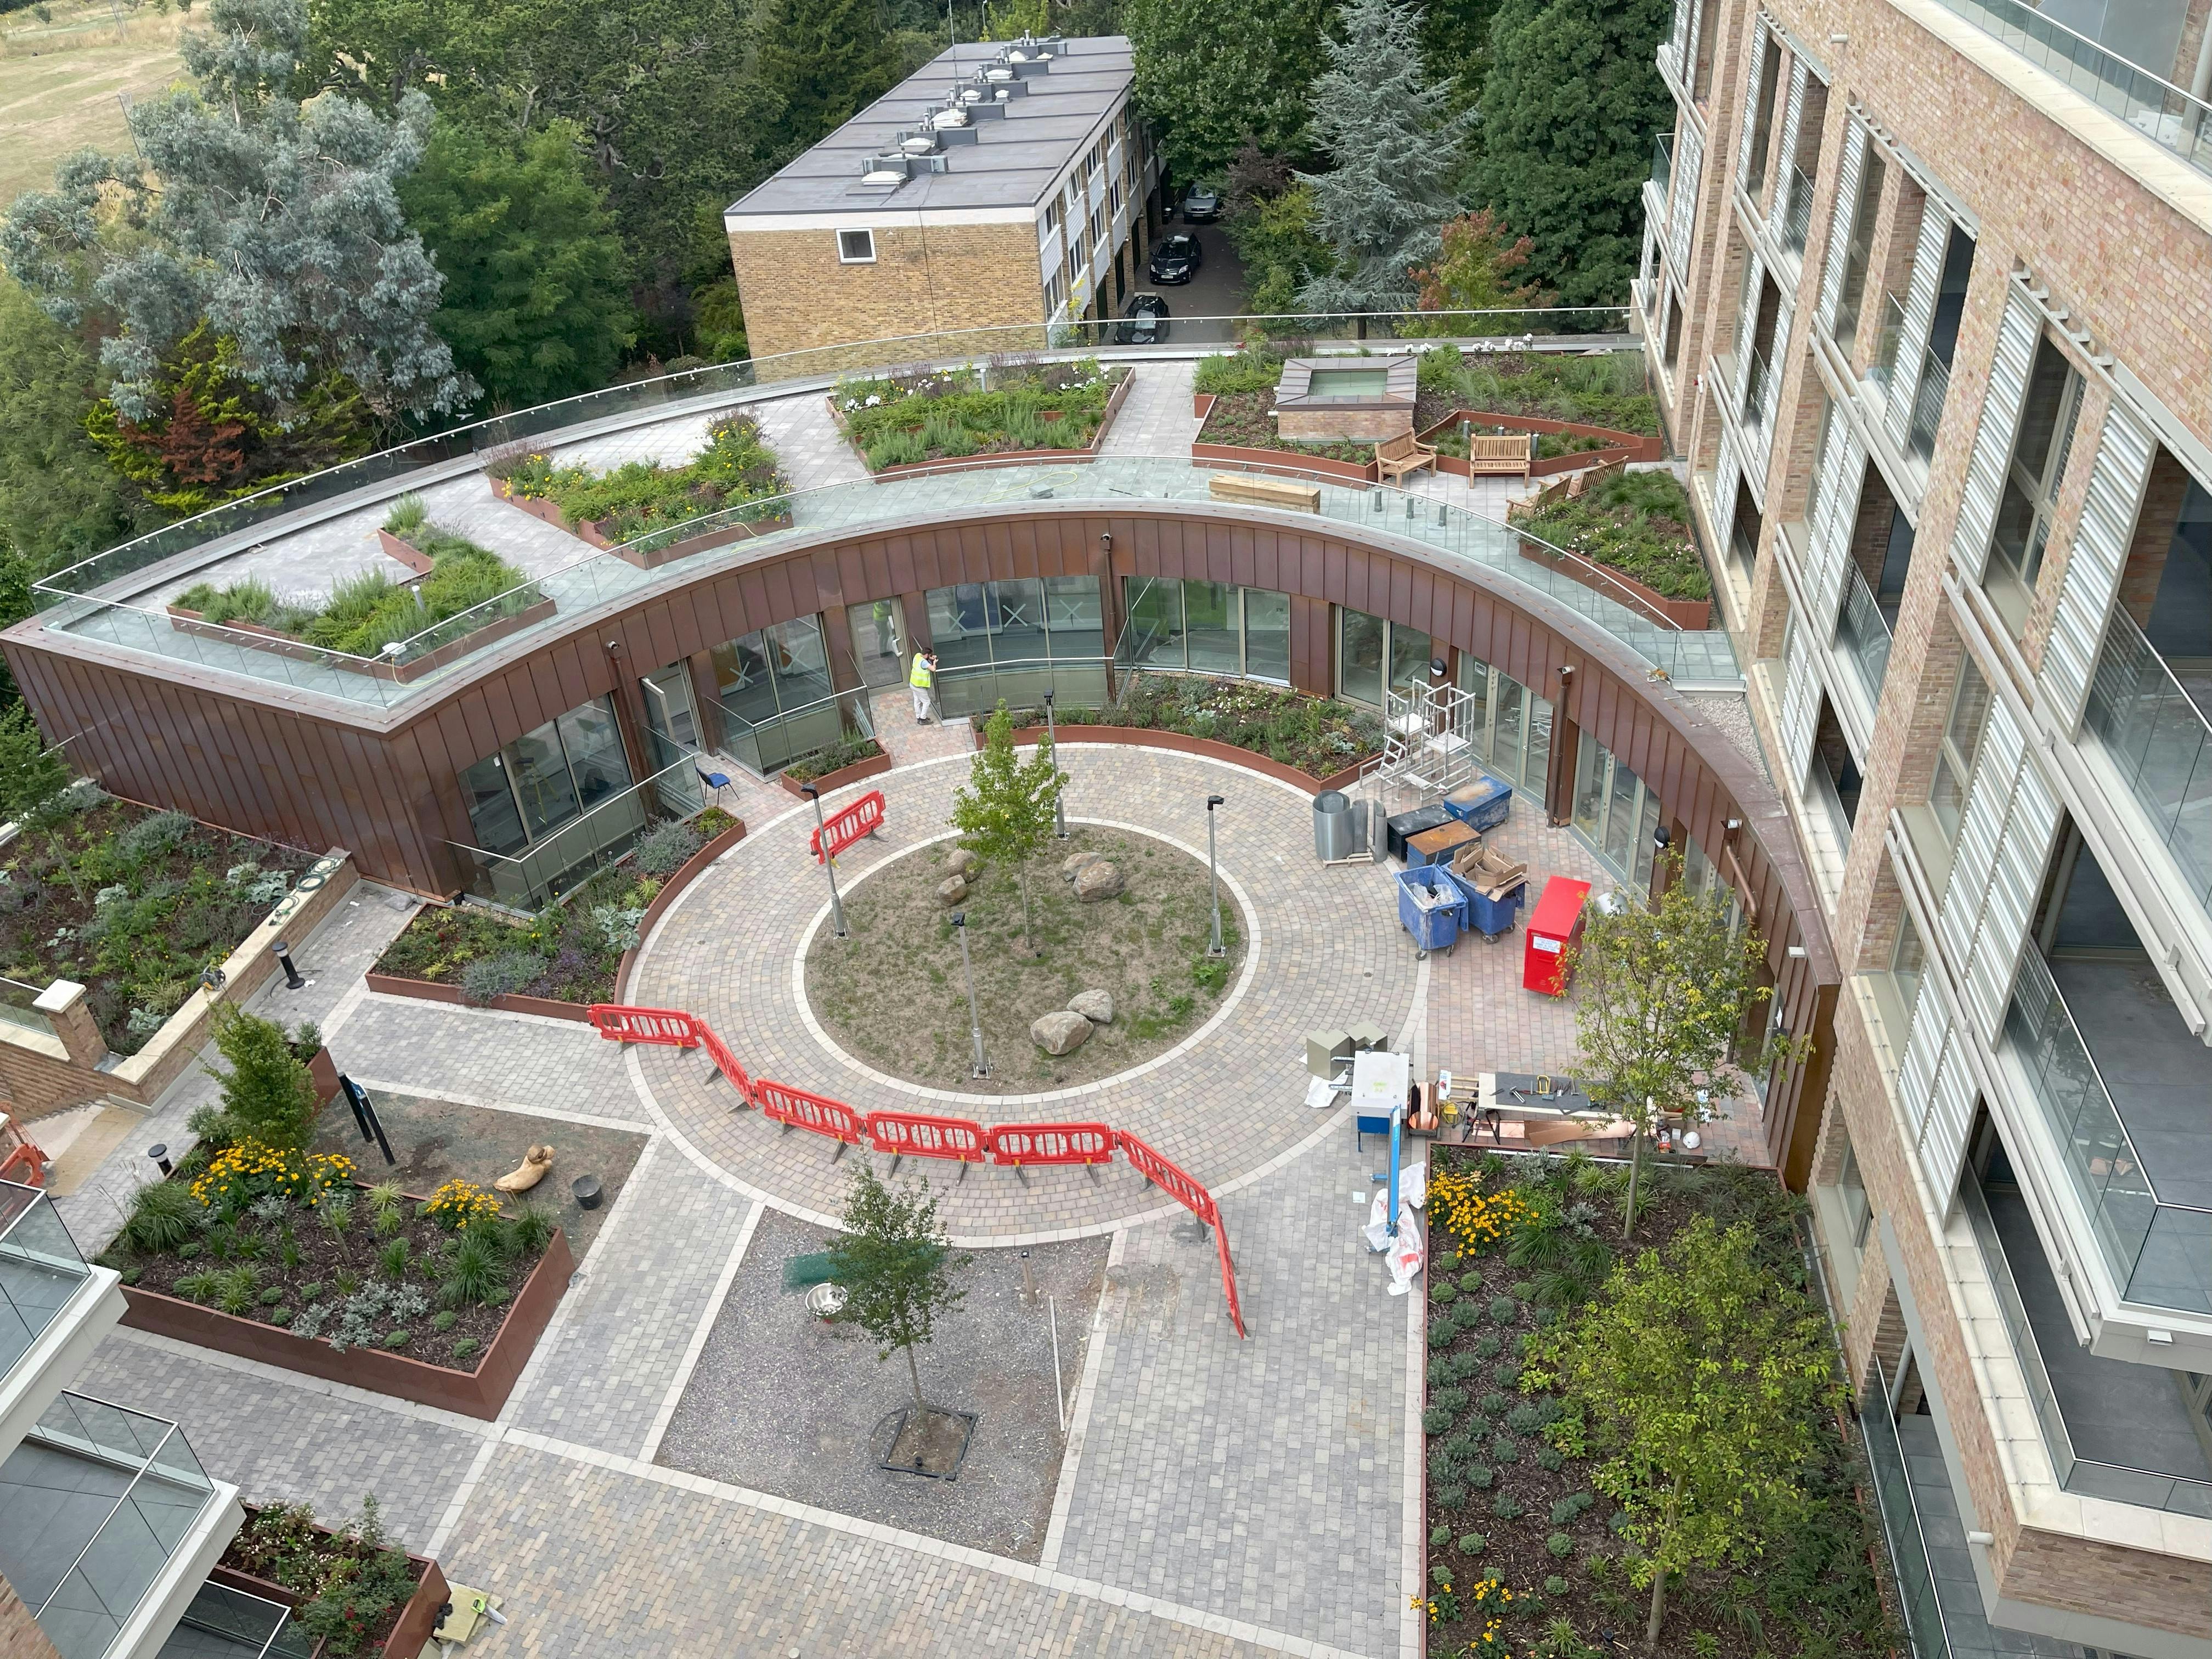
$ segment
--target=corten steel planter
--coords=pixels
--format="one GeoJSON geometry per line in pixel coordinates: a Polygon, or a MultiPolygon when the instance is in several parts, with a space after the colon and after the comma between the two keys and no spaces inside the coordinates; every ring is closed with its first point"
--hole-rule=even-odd
{"type": "Polygon", "coordinates": [[[308,1062],[309,1072],[319,1102],[327,1102],[340,1090],[339,1074],[331,1051],[325,1046],[319,1048],[308,1062]]]}
{"type": "MultiPolygon", "coordinates": [[[[896,464],[870,474],[876,483],[936,471],[977,470],[1026,464],[1041,459],[1081,464],[1094,460],[1135,378],[1133,371],[1124,374],[1109,393],[1098,425],[1086,446],[1077,447],[1003,451],[943,460],[896,464]]],[[[827,399],[831,416],[865,467],[866,459],[846,431],[844,421],[833,398],[827,399]]],[[[1058,411],[1046,414],[1048,419],[1060,418],[1058,411]]]]}
{"type": "Polygon", "coordinates": [[[556,1000],[504,993],[489,1004],[469,1004],[460,987],[372,971],[364,975],[368,988],[374,992],[458,1006],[477,1007],[589,1023],[586,1006],[556,1000]]]}
{"type": "MultiPolygon", "coordinates": [[[[402,1608],[398,1620],[381,1647],[388,1659],[412,1659],[429,1640],[450,1595],[450,1587],[436,1559],[408,1553],[408,1559],[417,1570],[418,1587],[402,1608]]],[[[219,1563],[209,1572],[208,1581],[288,1606],[296,1613],[307,1599],[279,1583],[219,1563]]],[[[327,1644],[319,1638],[310,1651],[310,1659],[320,1659],[327,1644]]],[[[243,1505],[250,1519],[265,1506],[248,1504],[243,1505]]],[[[315,1524],[313,1530],[325,1536],[332,1536],[332,1529],[315,1524]]]]}
{"type": "MultiPolygon", "coordinates": [[[[1462,408],[1417,434],[1424,443],[1453,429],[1462,421],[1476,426],[1494,426],[1544,435],[1571,435],[1593,437],[1608,441],[1602,449],[1533,461],[1532,477],[1571,471],[1620,459],[1638,462],[1656,462],[1665,459],[1665,443],[1662,438],[1589,423],[1560,421],[1547,417],[1498,413],[1462,408]]],[[[1439,457],[1438,465],[1455,459],[1461,465],[1455,471],[1465,477],[1465,458],[1439,457]]]]}
{"type": "Polygon", "coordinates": [[[428,575],[434,568],[434,562],[428,556],[402,538],[380,527],[376,532],[380,550],[388,556],[404,566],[417,577],[428,575]]]}
{"type": "Polygon", "coordinates": [[[885,751],[801,783],[793,779],[787,772],[778,774],[778,780],[783,788],[793,795],[804,799],[804,790],[809,787],[815,788],[820,795],[826,796],[851,784],[890,771],[894,764],[892,757],[885,751]]]}
{"type": "Polygon", "coordinates": [[[402,684],[410,683],[556,615],[556,602],[546,596],[518,611],[496,618],[421,656],[402,662],[354,658],[325,651],[284,634],[243,621],[222,624],[208,623],[202,614],[173,604],[166,607],[174,629],[349,672],[402,684]]]}
{"type": "Polygon", "coordinates": [[[488,1420],[498,1416],[567,1286],[575,1266],[563,1232],[556,1227],[543,1255],[507,1308],[505,1317],[472,1373],[432,1364],[380,1348],[350,1348],[341,1353],[322,1340],[301,1337],[273,1326],[225,1313],[163,1293],[123,1286],[126,1304],[122,1323],[210,1349],[488,1420]]]}
{"type": "MultiPolygon", "coordinates": [[[[1312,793],[1346,787],[1356,781],[1366,761],[1355,762],[1352,767],[1321,780],[1268,756],[1214,739],[1163,729],[1059,722],[1056,735],[1059,742],[1149,747],[1192,754],[1258,771],[1312,793]]],[[[1032,744],[1047,736],[1047,727],[1031,726],[1013,731],[1012,740],[1017,745],[1032,744]]],[[[984,747],[984,735],[979,728],[974,732],[976,749],[984,747]]]]}
{"type": "Polygon", "coordinates": [[[1567,555],[1524,538],[1518,542],[1521,556],[1605,596],[1627,605],[1669,626],[1690,631],[1703,631],[1711,626],[1711,600],[1670,599],[1618,569],[1567,555]]]}
{"type": "Polygon", "coordinates": [[[1317,477],[1351,483],[1372,484],[1377,477],[1374,463],[1357,464],[1324,456],[1308,456],[1291,450],[1200,442],[1193,443],[1190,453],[1194,462],[1233,463],[1249,471],[1317,477]]]}
{"type": "Polygon", "coordinates": [[[613,1000],[618,1004],[625,1000],[627,988],[643,941],[649,939],[657,922],[683,891],[712,866],[723,854],[743,840],[747,831],[743,820],[711,839],[669,877],[646,908],[636,930],[640,944],[623,951],[615,975],[613,1000]]]}
{"type": "Polygon", "coordinates": [[[769,517],[728,525],[652,550],[641,550],[611,540],[605,526],[611,521],[569,521],[555,504],[544,499],[514,495],[507,479],[489,479],[494,495],[603,551],[610,552],[637,568],[649,570],[693,555],[791,527],[793,521],[788,511],[769,517]]]}

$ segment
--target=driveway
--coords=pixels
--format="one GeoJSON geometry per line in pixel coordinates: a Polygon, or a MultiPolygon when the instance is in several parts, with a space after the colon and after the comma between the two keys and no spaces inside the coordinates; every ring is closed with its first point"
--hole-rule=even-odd
{"type": "Polygon", "coordinates": [[[1229,317],[1242,314],[1246,309],[1243,267],[1221,224],[1187,225],[1177,216],[1169,220],[1155,238],[1154,248],[1170,234],[1189,234],[1198,238],[1205,254],[1197,276],[1188,284],[1155,284],[1141,271],[1139,286],[1131,292],[1155,292],[1165,297],[1170,311],[1170,343],[1233,339],[1233,331],[1227,325],[1212,325],[1200,329],[1186,325],[1184,319],[1202,317],[1229,317]]]}

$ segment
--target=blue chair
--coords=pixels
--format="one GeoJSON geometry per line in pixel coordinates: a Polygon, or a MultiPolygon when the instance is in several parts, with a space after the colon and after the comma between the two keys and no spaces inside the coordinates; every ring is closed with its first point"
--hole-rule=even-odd
{"type": "Polygon", "coordinates": [[[695,771],[703,787],[710,788],[714,792],[715,804],[719,807],[721,791],[732,785],[732,779],[726,774],[719,772],[709,772],[695,764],[695,771]]]}

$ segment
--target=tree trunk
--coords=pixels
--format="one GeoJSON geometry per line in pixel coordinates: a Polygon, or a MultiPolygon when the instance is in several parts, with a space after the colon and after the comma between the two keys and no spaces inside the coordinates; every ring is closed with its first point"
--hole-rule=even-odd
{"type": "MultiPolygon", "coordinates": [[[[1652,1597],[1644,1646],[1647,1652],[1656,1650],[1664,1610],[1666,1570],[1660,1561],[1654,1561],[1652,1597]]],[[[1682,1485],[1682,1478],[1678,1474],[1668,1498],[1662,1535],[1670,1538],[1678,1516],[1682,1485]]]]}
{"type": "Polygon", "coordinates": [[[1640,1170],[1640,1158],[1643,1133],[1640,1126],[1632,1137],[1631,1176],[1625,1212],[1624,1242],[1632,1237],[1637,1210],[1640,1170]]]}
{"type": "Polygon", "coordinates": [[[1030,896],[1027,889],[1026,876],[1026,860],[1016,866],[1016,878],[1024,912],[1024,941],[1032,957],[1039,953],[1035,939],[1030,896]]]}
{"type": "Polygon", "coordinates": [[[915,1426],[918,1433],[921,1428],[921,1419],[927,1415],[927,1409],[919,1381],[918,1369],[914,1354],[913,1346],[910,1343],[904,1350],[908,1363],[917,1416],[915,1426]]]}

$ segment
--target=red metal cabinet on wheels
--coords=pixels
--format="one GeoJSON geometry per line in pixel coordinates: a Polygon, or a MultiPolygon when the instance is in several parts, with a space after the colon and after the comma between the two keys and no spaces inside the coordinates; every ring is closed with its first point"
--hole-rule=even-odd
{"type": "Polygon", "coordinates": [[[1590,883],[1555,876],[1548,880],[1527,925],[1523,980],[1524,988],[1553,996],[1564,996],[1569,985],[1566,953],[1580,943],[1583,927],[1583,911],[1591,887],[1590,883]]]}

